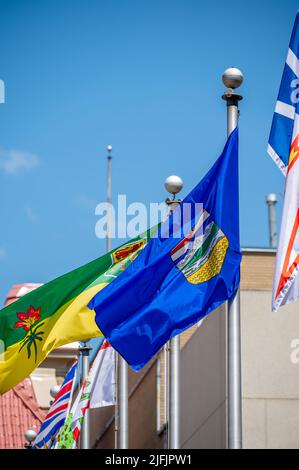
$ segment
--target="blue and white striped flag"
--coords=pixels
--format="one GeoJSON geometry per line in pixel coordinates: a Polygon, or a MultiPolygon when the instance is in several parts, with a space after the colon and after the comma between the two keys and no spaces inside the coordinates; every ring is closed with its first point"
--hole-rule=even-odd
{"type": "Polygon", "coordinates": [[[56,436],[59,430],[64,424],[70,407],[77,371],[78,360],[76,359],[74,363],[68,372],[50,409],[33,444],[34,448],[51,448],[55,443],[56,436]]]}
{"type": "Polygon", "coordinates": [[[297,144],[296,139],[298,135],[299,91],[299,13],[298,11],[295,21],[283,73],[274,113],[268,145],[268,153],[274,160],[283,173],[286,175],[290,161],[290,152],[292,145],[297,144]]]}
{"type": "Polygon", "coordinates": [[[268,146],[268,152],[285,175],[285,187],[284,202],[278,248],[277,252],[273,287],[272,308],[276,312],[279,307],[293,301],[299,300],[299,176],[299,59],[299,13],[297,13],[293,29],[275,110],[272,125],[268,146]]]}

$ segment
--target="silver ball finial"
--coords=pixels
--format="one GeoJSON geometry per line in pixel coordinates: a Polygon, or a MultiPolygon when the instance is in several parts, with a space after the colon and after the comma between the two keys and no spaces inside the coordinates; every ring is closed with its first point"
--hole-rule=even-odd
{"type": "Polygon", "coordinates": [[[278,200],[277,197],[278,196],[274,193],[269,193],[266,197],[266,203],[269,204],[276,204],[278,200]]]}
{"type": "Polygon", "coordinates": [[[27,442],[29,442],[31,444],[35,439],[37,435],[37,434],[33,429],[29,429],[25,431],[24,436],[27,442]]]}
{"type": "Polygon", "coordinates": [[[52,386],[50,389],[50,393],[51,397],[55,399],[60,389],[60,386],[58,385],[54,385],[56,386],[52,386]]]}
{"type": "Polygon", "coordinates": [[[243,75],[241,71],[237,68],[233,67],[230,67],[225,70],[222,76],[222,80],[224,84],[227,88],[235,89],[241,86],[241,85],[243,81],[243,75]]]}
{"type": "Polygon", "coordinates": [[[182,190],[183,186],[183,182],[181,178],[180,177],[175,175],[172,175],[165,179],[164,185],[166,189],[170,194],[174,195],[178,193],[182,190]]]}
{"type": "Polygon", "coordinates": [[[108,145],[106,148],[106,149],[110,154],[112,152],[112,148],[113,149],[111,145],[108,145]]]}

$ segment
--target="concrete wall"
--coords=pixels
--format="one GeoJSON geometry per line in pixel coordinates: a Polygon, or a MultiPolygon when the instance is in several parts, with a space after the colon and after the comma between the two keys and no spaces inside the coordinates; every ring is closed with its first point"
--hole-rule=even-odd
{"type": "MultiPolygon", "coordinates": [[[[271,312],[271,290],[241,290],[242,365],[243,448],[299,448],[299,363],[291,362],[291,355],[294,350],[291,346],[292,342],[298,338],[299,346],[299,308],[296,302],[283,307],[276,315],[271,312]]],[[[226,448],[226,372],[225,314],[224,309],[219,309],[207,318],[185,345],[182,351],[182,448],[226,448]]]]}
{"type": "Polygon", "coordinates": [[[225,307],[222,306],[206,318],[193,334],[182,350],[181,355],[181,373],[182,377],[181,398],[182,426],[181,430],[182,448],[225,448],[226,444],[226,322],[225,307]]]}
{"type": "Polygon", "coordinates": [[[291,344],[292,340],[299,338],[299,303],[293,303],[281,308],[279,312],[274,315],[271,311],[271,291],[253,291],[243,290],[241,294],[242,360],[243,376],[242,384],[243,392],[243,439],[245,448],[299,448],[299,364],[292,363],[291,358],[292,349],[291,344]]]}
{"type": "MultiPolygon", "coordinates": [[[[242,265],[241,298],[242,368],[243,448],[299,448],[299,363],[292,362],[291,355],[296,345],[291,343],[298,338],[298,352],[294,359],[299,360],[299,304],[295,302],[283,307],[275,314],[271,312],[272,281],[275,256],[274,252],[259,252],[251,251],[244,254],[242,265]]],[[[217,448],[226,446],[226,372],[225,313],[222,309],[210,315],[188,341],[182,351],[182,444],[184,448],[217,448]]]]}
{"type": "MultiPolygon", "coordinates": [[[[139,449],[156,449],[163,448],[164,444],[164,438],[163,434],[158,434],[157,429],[157,413],[156,407],[157,403],[156,370],[156,362],[152,361],[149,365],[137,373],[129,369],[129,438],[130,448],[139,449]]],[[[113,449],[115,444],[115,436],[114,407],[108,407],[91,410],[91,429],[92,443],[93,447],[107,449],[113,449]]]]}

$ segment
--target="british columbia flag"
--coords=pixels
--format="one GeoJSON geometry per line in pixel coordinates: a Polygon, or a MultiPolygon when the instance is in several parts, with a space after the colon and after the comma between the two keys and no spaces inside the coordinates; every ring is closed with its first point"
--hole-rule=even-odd
{"type": "Polygon", "coordinates": [[[64,424],[70,407],[77,371],[78,362],[77,358],[68,372],[54,400],[35,440],[32,447],[39,448],[45,448],[49,449],[54,447],[56,437],[60,429],[64,424]]]}
{"type": "Polygon", "coordinates": [[[286,177],[284,201],[279,241],[276,260],[273,289],[272,306],[273,311],[277,311],[279,307],[292,301],[299,300],[299,198],[299,81],[299,13],[297,13],[290,42],[273,119],[268,146],[268,152],[286,177]]]}

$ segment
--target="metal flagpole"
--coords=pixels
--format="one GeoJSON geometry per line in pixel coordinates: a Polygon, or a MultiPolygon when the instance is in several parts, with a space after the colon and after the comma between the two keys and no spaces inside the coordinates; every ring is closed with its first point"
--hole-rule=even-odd
{"type": "MultiPolygon", "coordinates": [[[[112,153],[112,145],[107,145],[106,149],[108,153],[107,158],[107,220],[107,225],[106,246],[106,250],[108,254],[111,250],[111,215],[112,185],[112,153]]],[[[115,416],[114,423],[115,445],[115,449],[119,448],[118,447],[119,419],[119,409],[118,386],[118,371],[119,359],[118,354],[115,350],[115,385],[115,416]]]]}
{"type": "Polygon", "coordinates": [[[270,247],[272,248],[276,248],[277,246],[277,236],[276,215],[276,209],[275,207],[277,202],[277,198],[276,194],[272,193],[269,193],[266,198],[266,202],[268,206],[269,231],[269,237],[270,247]]]}
{"type": "MultiPolygon", "coordinates": [[[[169,340],[169,352],[170,382],[169,391],[170,395],[169,400],[169,422],[167,427],[169,435],[168,442],[171,449],[180,449],[180,336],[177,335],[169,340]]],[[[167,178],[165,182],[165,187],[167,191],[173,195],[173,199],[167,198],[166,203],[168,206],[170,211],[174,210],[177,205],[182,201],[175,199],[175,195],[180,192],[183,186],[183,182],[180,177],[174,175],[167,178]]]]}
{"type": "MultiPolygon", "coordinates": [[[[82,424],[80,440],[80,449],[90,449],[90,423],[89,410],[86,410],[85,416],[82,424]]],[[[83,383],[87,376],[89,371],[89,353],[92,348],[85,343],[79,348],[82,359],[82,375],[83,383]]]]}
{"type": "MultiPolygon", "coordinates": [[[[234,298],[228,303],[227,316],[227,355],[228,395],[228,449],[242,449],[242,403],[241,380],[241,339],[240,316],[240,290],[239,288],[234,298]]],[[[224,71],[222,78],[224,84],[227,88],[222,97],[227,102],[227,137],[238,126],[238,103],[243,97],[233,91],[243,83],[243,76],[240,70],[232,67],[224,71]]]]}
{"type": "Polygon", "coordinates": [[[170,449],[180,449],[180,335],[177,335],[170,340],[170,449]]]}
{"type": "Polygon", "coordinates": [[[119,449],[128,449],[128,366],[125,360],[119,355],[120,382],[119,399],[119,449]]]}
{"type": "MultiPolygon", "coordinates": [[[[117,352],[115,355],[115,399],[116,397],[115,406],[115,448],[128,449],[128,367],[126,362],[117,352]]],[[[108,144],[107,149],[108,153],[107,160],[108,164],[107,185],[107,252],[111,252],[111,197],[112,177],[111,173],[112,161],[112,146],[108,144]]]]}
{"type": "Polygon", "coordinates": [[[105,148],[108,152],[107,160],[108,164],[107,185],[107,235],[106,239],[107,243],[107,252],[111,252],[111,198],[111,171],[112,157],[111,153],[112,151],[112,147],[113,146],[109,145],[105,148]]]}
{"type": "Polygon", "coordinates": [[[114,427],[115,445],[115,449],[119,448],[118,447],[118,442],[119,422],[118,401],[118,370],[119,356],[116,350],[114,350],[115,370],[114,369],[115,375],[114,389],[115,407],[114,427]]]}
{"type": "Polygon", "coordinates": [[[169,433],[169,342],[167,342],[164,346],[164,418],[166,437],[165,442],[166,448],[170,448],[169,433]]]}

